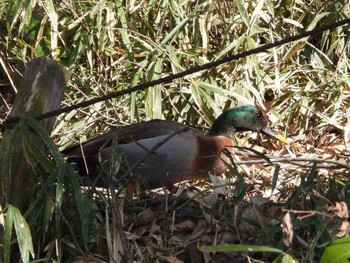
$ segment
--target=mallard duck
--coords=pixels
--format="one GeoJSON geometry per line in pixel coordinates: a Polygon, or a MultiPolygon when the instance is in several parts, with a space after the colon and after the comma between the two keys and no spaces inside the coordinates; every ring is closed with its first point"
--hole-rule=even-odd
{"type": "Polygon", "coordinates": [[[122,174],[132,166],[131,175],[142,179],[150,188],[169,187],[178,182],[182,181],[208,178],[208,172],[216,175],[225,172],[230,159],[227,153],[234,154],[233,143],[231,136],[234,132],[249,131],[255,131],[280,140],[286,142],[285,138],[267,126],[267,121],[260,110],[252,106],[238,106],[230,109],[222,113],[214,122],[207,135],[194,128],[184,124],[165,120],[155,120],[127,126],[92,139],[80,145],[64,150],[63,153],[71,162],[75,163],[80,171],[85,175],[87,167],[89,176],[94,178],[100,173],[109,169],[111,156],[113,150],[109,141],[113,138],[117,138],[118,146],[123,155],[121,168],[117,176],[122,174]],[[226,154],[222,151],[226,149],[226,154]]]}

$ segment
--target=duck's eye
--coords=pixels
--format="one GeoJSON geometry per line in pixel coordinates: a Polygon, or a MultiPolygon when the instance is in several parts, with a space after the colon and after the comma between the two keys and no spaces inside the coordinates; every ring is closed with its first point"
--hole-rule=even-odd
{"type": "Polygon", "coordinates": [[[259,116],[260,116],[261,112],[260,111],[256,111],[255,110],[254,115],[259,116]]]}

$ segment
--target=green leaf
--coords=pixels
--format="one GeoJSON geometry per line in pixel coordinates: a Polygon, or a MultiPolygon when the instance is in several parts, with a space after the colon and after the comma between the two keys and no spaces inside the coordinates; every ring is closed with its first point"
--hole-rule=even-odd
{"type": "Polygon", "coordinates": [[[17,22],[17,20],[20,16],[21,11],[23,7],[26,4],[25,1],[12,1],[12,3],[10,4],[8,4],[8,6],[6,14],[6,25],[8,32],[9,35],[11,35],[12,31],[13,30],[15,25],[17,22]]]}
{"type": "Polygon", "coordinates": [[[239,0],[237,0],[237,6],[242,19],[245,24],[247,28],[250,28],[250,21],[248,13],[245,6],[245,1],[239,0]]]}
{"type": "Polygon", "coordinates": [[[65,164],[62,156],[58,149],[55,145],[50,136],[47,132],[39,123],[39,122],[32,118],[27,118],[26,121],[28,125],[36,131],[36,132],[46,144],[52,155],[52,156],[58,165],[57,175],[57,179],[55,204],[60,210],[63,201],[64,185],[65,164]]]}
{"type": "Polygon", "coordinates": [[[32,18],[32,13],[34,6],[35,8],[36,1],[32,0],[31,0],[26,7],[24,12],[23,12],[24,14],[22,22],[20,24],[19,29],[19,33],[22,35],[24,35],[29,31],[27,30],[31,22],[32,18]]]}
{"type": "Polygon", "coordinates": [[[185,18],[187,19],[182,20],[181,24],[180,22],[169,34],[168,33],[161,43],[163,45],[167,44],[171,44],[171,43],[175,37],[180,33],[180,31],[186,24],[189,20],[189,18],[185,18]],[[169,41],[170,43],[168,43],[169,41]]]}
{"type": "Polygon", "coordinates": [[[8,207],[6,215],[6,218],[4,228],[4,242],[3,247],[4,259],[4,263],[9,263],[10,261],[10,251],[11,237],[13,224],[14,218],[14,214],[12,211],[11,207],[8,207]]]}
{"type": "Polygon", "coordinates": [[[85,245],[87,244],[88,240],[89,229],[88,227],[90,222],[91,208],[89,201],[83,193],[81,187],[72,167],[68,166],[67,168],[67,172],[69,175],[69,179],[72,185],[75,199],[79,214],[81,225],[81,234],[82,234],[85,245]]]}
{"type": "Polygon", "coordinates": [[[0,171],[1,177],[0,175],[1,180],[0,185],[0,193],[4,195],[4,197],[8,198],[10,191],[12,179],[12,175],[16,169],[15,170],[16,165],[13,161],[14,159],[14,155],[16,155],[16,140],[18,140],[19,136],[18,131],[19,133],[19,126],[17,125],[12,132],[12,136],[7,136],[2,139],[0,147],[1,151],[0,160],[0,171]]]}
{"type": "Polygon", "coordinates": [[[315,28],[318,22],[324,17],[329,16],[329,13],[328,12],[324,12],[324,13],[319,14],[315,16],[312,22],[308,25],[307,30],[311,30],[315,28]]]}
{"type": "Polygon", "coordinates": [[[128,32],[126,29],[128,28],[128,22],[127,24],[128,19],[127,19],[125,11],[123,7],[124,7],[123,1],[119,0],[115,2],[116,3],[118,11],[117,13],[119,17],[121,25],[122,25],[122,29],[120,29],[120,33],[123,41],[123,43],[127,51],[128,51],[129,59],[132,59],[132,55],[131,57],[132,51],[132,43],[129,37],[128,32]]]}
{"type": "MultiPolygon", "coordinates": [[[[8,206],[5,227],[5,234],[6,244],[11,236],[12,230],[12,222],[15,228],[18,244],[21,253],[21,258],[23,262],[29,262],[29,252],[34,258],[34,251],[32,239],[29,226],[18,209],[12,206],[8,206]]],[[[9,243],[6,246],[6,258],[8,258],[9,248],[9,243]]]]}
{"type": "Polygon", "coordinates": [[[299,261],[292,259],[294,258],[290,255],[288,254],[285,254],[281,255],[272,262],[275,263],[296,263],[299,261]]]}
{"type": "Polygon", "coordinates": [[[282,253],[284,252],[278,249],[266,246],[247,245],[235,244],[222,244],[224,245],[208,246],[197,247],[202,251],[205,252],[265,252],[278,253],[282,253]]]}
{"type": "MultiPolygon", "coordinates": [[[[162,86],[158,85],[157,86],[151,87],[147,90],[146,105],[146,109],[147,115],[150,119],[161,118],[162,116],[162,94],[161,87],[162,86]]],[[[157,60],[153,63],[151,63],[151,65],[148,70],[148,79],[153,80],[155,80],[161,77],[163,59],[161,58],[157,58],[157,60]]]]}
{"type": "Polygon", "coordinates": [[[280,165],[275,165],[275,168],[273,173],[272,180],[271,193],[273,193],[276,187],[278,181],[278,177],[280,170],[280,165]]]}
{"type": "Polygon", "coordinates": [[[350,236],[348,236],[337,240],[327,247],[322,255],[320,263],[342,263],[349,262],[350,254],[350,236]]]}
{"type": "Polygon", "coordinates": [[[240,146],[235,146],[239,149],[241,149],[252,152],[253,153],[259,157],[260,158],[265,160],[269,165],[273,165],[273,164],[269,158],[264,154],[258,151],[248,147],[240,146]]]}

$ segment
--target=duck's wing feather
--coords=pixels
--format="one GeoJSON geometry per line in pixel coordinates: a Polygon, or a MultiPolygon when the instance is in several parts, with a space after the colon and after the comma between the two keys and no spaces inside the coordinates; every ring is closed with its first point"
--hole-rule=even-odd
{"type": "Polygon", "coordinates": [[[119,144],[124,144],[141,140],[165,135],[169,135],[181,129],[188,128],[195,133],[201,134],[201,132],[194,128],[185,124],[180,123],[172,121],[162,120],[151,120],[151,121],[140,123],[130,125],[122,127],[99,136],[93,138],[81,144],[76,145],[66,149],[62,151],[63,155],[67,157],[80,157],[83,155],[86,157],[91,156],[96,154],[103,148],[109,147],[111,143],[111,138],[117,138],[119,144]]]}

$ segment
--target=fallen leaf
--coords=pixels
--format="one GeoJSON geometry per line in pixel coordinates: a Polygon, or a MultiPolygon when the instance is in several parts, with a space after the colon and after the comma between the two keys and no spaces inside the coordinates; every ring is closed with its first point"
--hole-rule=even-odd
{"type": "Polygon", "coordinates": [[[197,225],[192,232],[191,236],[186,240],[188,242],[199,239],[201,239],[203,236],[207,231],[208,226],[205,220],[201,219],[200,218],[197,225]]]}
{"type": "Polygon", "coordinates": [[[346,203],[343,201],[339,203],[337,201],[334,206],[330,206],[328,207],[328,211],[334,211],[336,215],[340,218],[348,218],[349,216],[348,208],[346,203]]]}
{"type": "Polygon", "coordinates": [[[188,220],[181,222],[174,225],[175,228],[180,229],[193,229],[197,226],[196,225],[193,221],[189,220],[188,220]]]}
{"type": "Polygon", "coordinates": [[[284,236],[283,240],[284,244],[288,247],[292,244],[293,236],[293,226],[289,211],[287,212],[283,218],[282,224],[281,225],[284,236]]]}
{"type": "Polygon", "coordinates": [[[145,222],[149,222],[155,218],[155,213],[152,209],[148,208],[144,210],[137,215],[137,221],[140,222],[144,223],[145,222]]]}
{"type": "Polygon", "coordinates": [[[162,259],[170,263],[183,263],[183,261],[179,260],[174,256],[161,256],[162,259]]]}
{"type": "Polygon", "coordinates": [[[350,231],[350,223],[346,220],[344,220],[341,225],[338,229],[338,233],[335,235],[338,237],[342,237],[348,235],[350,231]]]}
{"type": "Polygon", "coordinates": [[[152,235],[157,232],[157,233],[161,232],[161,230],[160,226],[155,223],[157,222],[153,222],[153,223],[150,228],[149,231],[151,235],[152,235]]]}

